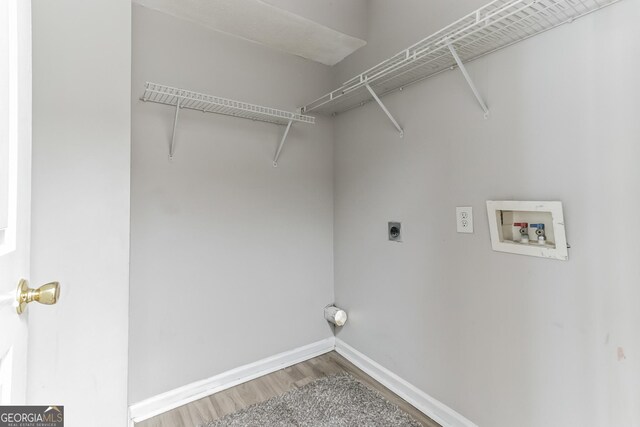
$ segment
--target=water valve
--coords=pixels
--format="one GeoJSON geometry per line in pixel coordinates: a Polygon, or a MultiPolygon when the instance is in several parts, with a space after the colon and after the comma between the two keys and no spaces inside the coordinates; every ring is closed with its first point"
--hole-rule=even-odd
{"type": "Polygon", "coordinates": [[[546,243],[545,229],[545,225],[543,223],[540,223],[536,224],[530,224],[529,227],[532,228],[536,229],[535,234],[536,232],[538,244],[543,245],[546,243]]]}
{"type": "MultiPolygon", "coordinates": [[[[519,241],[522,243],[527,243],[529,242],[529,238],[528,223],[524,222],[519,222],[512,225],[516,228],[517,228],[520,235],[519,241]]],[[[514,234],[514,241],[516,237],[514,234]]]]}

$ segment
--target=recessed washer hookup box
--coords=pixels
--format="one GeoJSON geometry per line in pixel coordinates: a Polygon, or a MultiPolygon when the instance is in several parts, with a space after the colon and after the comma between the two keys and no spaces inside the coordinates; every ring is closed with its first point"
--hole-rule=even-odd
{"type": "Polygon", "coordinates": [[[495,251],[562,260],[568,260],[568,248],[565,230],[565,223],[561,201],[487,201],[487,209],[492,246],[495,251]]]}

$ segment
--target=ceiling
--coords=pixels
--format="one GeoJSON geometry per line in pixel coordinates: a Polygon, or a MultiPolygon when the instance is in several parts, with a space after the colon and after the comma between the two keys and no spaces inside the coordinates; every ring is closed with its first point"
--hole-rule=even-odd
{"type": "Polygon", "coordinates": [[[318,7],[318,3],[314,3],[314,8],[302,8],[303,2],[290,2],[277,0],[131,0],[135,3],[220,31],[227,33],[291,54],[331,66],[336,64],[367,43],[363,40],[333,28],[340,27],[344,30],[353,29],[352,33],[363,36],[365,32],[363,22],[365,15],[366,0],[325,0],[322,7],[318,7]],[[293,11],[286,10],[282,7],[287,7],[293,11]]]}

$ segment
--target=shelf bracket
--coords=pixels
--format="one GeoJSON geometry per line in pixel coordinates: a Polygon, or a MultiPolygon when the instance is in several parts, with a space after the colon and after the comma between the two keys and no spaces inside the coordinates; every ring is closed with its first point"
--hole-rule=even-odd
{"type": "Polygon", "coordinates": [[[375,101],[376,101],[383,111],[388,117],[396,128],[400,134],[401,139],[404,135],[404,131],[403,130],[395,119],[391,114],[386,107],[381,101],[380,99],[370,86],[368,83],[365,86],[372,96],[375,101]]]}
{"type": "Polygon", "coordinates": [[[278,166],[278,160],[285,141],[287,137],[293,122],[293,120],[289,120],[284,133],[281,140],[274,157],[273,164],[274,168],[278,166]]]}
{"type": "Polygon", "coordinates": [[[458,55],[454,47],[451,43],[450,40],[446,40],[446,43],[451,53],[459,68],[470,87],[473,93],[484,112],[484,117],[487,118],[489,114],[489,110],[477,89],[473,81],[467,71],[462,61],[458,55]]]}
{"type": "Polygon", "coordinates": [[[169,154],[169,158],[172,160],[173,159],[175,143],[176,131],[177,126],[180,107],[180,101],[178,101],[176,105],[176,108],[174,121],[172,138],[170,146],[169,154]]]}

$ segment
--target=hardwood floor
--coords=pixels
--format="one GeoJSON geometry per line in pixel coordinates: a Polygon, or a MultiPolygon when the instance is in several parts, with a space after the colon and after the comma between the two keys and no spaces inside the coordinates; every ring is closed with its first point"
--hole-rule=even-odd
{"type": "Polygon", "coordinates": [[[256,403],[264,401],[293,389],[301,387],[319,378],[343,372],[347,372],[363,383],[379,392],[388,400],[397,405],[425,427],[441,427],[437,423],[426,416],[355,366],[339,354],[333,351],[317,357],[239,385],[199,400],[177,408],[168,412],[135,424],[135,427],[195,427],[204,422],[222,417],[256,403]]]}

